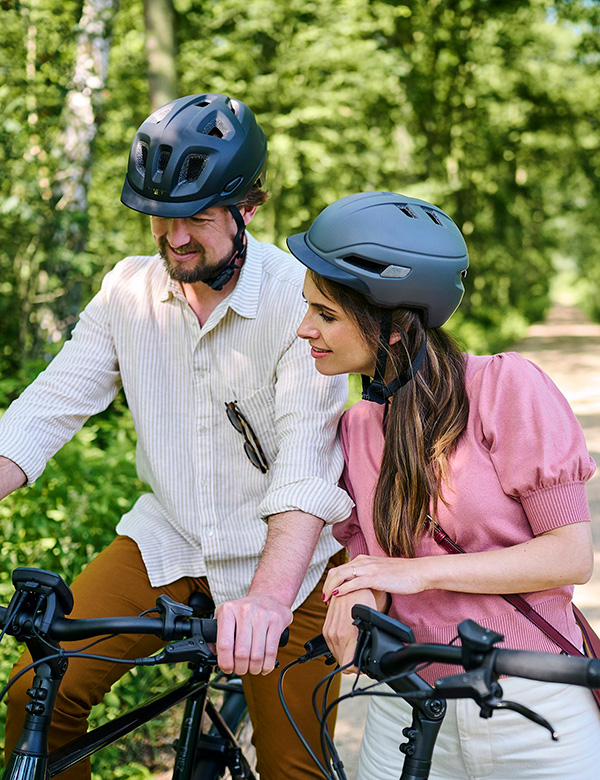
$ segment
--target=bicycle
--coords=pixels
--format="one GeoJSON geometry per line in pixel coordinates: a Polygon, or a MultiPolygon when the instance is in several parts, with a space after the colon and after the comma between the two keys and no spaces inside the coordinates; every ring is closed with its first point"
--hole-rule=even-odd
{"type": "MultiPolygon", "coordinates": [[[[352,615],[359,632],[353,666],[378,682],[366,688],[355,688],[349,693],[328,703],[326,685],[321,708],[316,706],[317,687],[313,701],[321,724],[323,752],[326,757],[324,766],[303,741],[326,780],[346,780],[346,776],[332,741],[327,732],[327,719],[332,710],[344,699],[359,695],[371,695],[377,684],[384,682],[412,705],[412,724],[401,732],[407,741],[398,748],[405,755],[400,780],[428,780],[436,739],[446,712],[446,698],[471,698],[479,705],[481,717],[490,718],[495,710],[510,709],[547,729],[555,741],[559,737],[546,719],[521,704],[502,699],[503,692],[498,680],[500,675],[569,684],[600,690],[600,659],[532,651],[504,649],[495,646],[505,637],[468,619],[457,626],[461,645],[448,645],[416,643],[412,630],[401,622],[363,605],[354,605],[352,615]],[[434,686],[429,685],[414,670],[430,661],[461,666],[465,671],[438,679],[434,686]]],[[[296,663],[302,663],[329,652],[321,636],[306,644],[307,653],[281,671],[280,696],[285,709],[283,678],[288,669],[296,663]]],[[[338,667],[319,684],[324,684],[343,670],[338,667]]],[[[289,719],[302,740],[302,736],[286,709],[289,719]]]]}
{"type": "MultiPolygon", "coordinates": [[[[225,675],[216,669],[216,657],[208,645],[216,640],[216,620],[198,615],[208,613],[210,600],[201,593],[193,594],[189,605],[179,604],[163,594],[157,601],[158,617],[116,617],[72,620],[66,617],[73,608],[73,594],[59,575],[42,569],[18,568],[13,573],[14,594],[8,607],[0,607],[0,640],[6,633],[26,643],[32,657],[36,677],[28,692],[29,699],[24,727],[4,774],[2,780],[47,780],[78,763],[179,703],[186,701],[175,756],[172,780],[218,780],[225,776],[234,780],[256,780],[253,757],[245,755],[237,735],[248,727],[249,717],[240,679],[234,675],[225,675]],[[60,641],[92,638],[119,633],[155,634],[169,643],[156,655],[123,662],[139,666],[187,662],[191,673],[187,680],[155,698],[95,729],[50,754],[46,745],[55,699],[70,658],[84,654],[83,650],[63,651],[60,641]],[[209,696],[211,689],[219,691],[224,699],[218,709],[209,696]]],[[[11,682],[0,693],[2,699],[11,682]]]]}

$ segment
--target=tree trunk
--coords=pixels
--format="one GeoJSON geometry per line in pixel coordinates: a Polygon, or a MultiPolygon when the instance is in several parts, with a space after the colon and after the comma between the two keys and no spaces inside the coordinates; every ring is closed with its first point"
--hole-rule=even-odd
{"type": "Polygon", "coordinates": [[[176,55],[177,51],[175,13],[172,0],[144,0],[144,11],[146,30],[146,50],[148,62],[148,73],[150,102],[152,111],[172,100],[178,96],[178,85],[176,63],[176,55]]]}
{"type": "Polygon", "coordinates": [[[70,257],[57,263],[52,269],[64,283],[64,289],[56,291],[55,301],[50,290],[38,289],[41,300],[48,300],[48,314],[55,330],[52,335],[55,341],[58,333],[66,336],[74,322],[80,306],[81,284],[70,284],[68,280],[73,271],[71,259],[85,250],[88,230],[87,197],[91,168],[93,143],[98,130],[97,111],[106,82],[110,42],[111,25],[119,0],[85,0],[78,26],[78,35],[72,84],[66,99],[62,118],[63,132],[58,142],[62,163],[53,185],[53,193],[56,204],[57,222],[54,245],[67,250],[70,257]]]}

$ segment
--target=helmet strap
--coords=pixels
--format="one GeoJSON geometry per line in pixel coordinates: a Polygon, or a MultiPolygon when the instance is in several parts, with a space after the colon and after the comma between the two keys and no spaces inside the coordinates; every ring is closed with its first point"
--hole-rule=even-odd
{"type": "Polygon", "coordinates": [[[384,381],[387,362],[389,340],[391,335],[393,314],[392,310],[385,310],[382,316],[382,324],[376,364],[375,374],[373,380],[368,376],[362,374],[362,399],[381,404],[389,404],[389,398],[402,387],[412,380],[420,367],[426,354],[427,340],[426,332],[424,332],[423,342],[413,361],[403,372],[388,384],[384,381]]]}
{"type": "Polygon", "coordinates": [[[214,277],[202,280],[214,290],[219,291],[230,281],[236,270],[241,268],[241,265],[236,265],[236,260],[241,259],[245,256],[246,251],[245,230],[246,226],[242,216],[236,205],[231,205],[227,207],[237,225],[237,232],[233,239],[233,251],[229,258],[223,263],[218,273],[214,277]]]}

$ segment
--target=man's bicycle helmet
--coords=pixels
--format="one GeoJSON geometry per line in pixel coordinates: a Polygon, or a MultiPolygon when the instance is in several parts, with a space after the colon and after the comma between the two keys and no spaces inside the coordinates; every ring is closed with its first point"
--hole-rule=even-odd
{"type": "Polygon", "coordinates": [[[214,206],[228,206],[237,204],[264,175],[267,153],[266,138],[250,109],[243,102],[218,94],[197,94],[177,99],[153,112],[141,125],[131,146],[126,177],[121,197],[123,203],[134,210],[155,216],[171,218],[186,218],[214,206]]]}
{"type": "Polygon", "coordinates": [[[448,215],[428,202],[389,192],[366,192],[345,197],[324,208],[306,232],[291,236],[286,240],[290,251],[306,266],[322,276],[352,288],[361,293],[371,302],[385,308],[407,307],[422,310],[425,327],[435,328],[444,324],[458,308],[464,293],[463,279],[468,267],[467,249],[460,231],[448,215]]]}

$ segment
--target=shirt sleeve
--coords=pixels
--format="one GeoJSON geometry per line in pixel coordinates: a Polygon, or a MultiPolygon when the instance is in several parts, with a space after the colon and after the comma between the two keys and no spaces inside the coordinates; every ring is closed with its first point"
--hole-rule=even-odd
{"type": "Polygon", "coordinates": [[[502,488],[507,495],[521,502],[535,535],[561,526],[591,520],[585,491],[585,483],[595,472],[595,463],[589,455],[582,430],[566,399],[551,380],[540,368],[516,353],[495,355],[483,369],[478,403],[484,444],[488,449],[502,488]]]}
{"type": "Polygon", "coordinates": [[[325,377],[318,373],[306,343],[294,335],[289,346],[285,349],[278,363],[275,387],[275,418],[278,452],[273,468],[273,477],[260,509],[262,518],[285,511],[299,510],[320,518],[327,524],[339,522],[349,515],[353,503],[347,493],[337,485],[344,465],[337,434],[337,428],[347,398],[348,386],[346,376],[325,377]]]}
{"type": "Polygon", "coordinates": [[[116,353],[107,317],[106,292],[104,288],[95,296],[82,313],[70,339],[47,367],[6,411],[0,420],[0,453],[19,465],[27,476],[27,484],[31,484],[43,471],[47,462],[83,425],[90,416],[106,408],[114,398],[120,388],[120,378],[116,353]]]}

